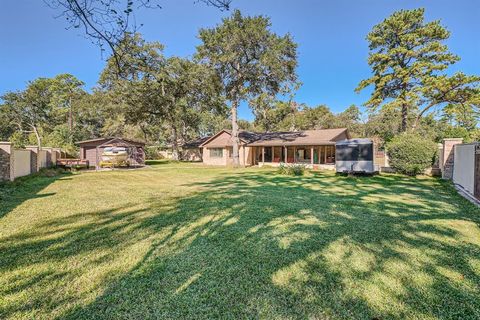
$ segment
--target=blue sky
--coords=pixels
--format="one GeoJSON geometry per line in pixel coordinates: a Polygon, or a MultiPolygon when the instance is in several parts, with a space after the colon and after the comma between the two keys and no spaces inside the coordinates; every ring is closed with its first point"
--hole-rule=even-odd
{"type": "MultiPolygon", "coordinates": [[[[451,71],[461,70],[470,74],[480,74],[480,0],[430,0],[426,1],[374,0],[353,1],[335,0],[324,1],[306,0],[233,0],[233,8],[237,8],[250,15],[262,14],[271,17],[272,29],[279,34],[290,32],[299,46],[299,77],[303,84],[296,97],[297,101],[311,105],[326,104],[335,112],[340,112],[351,104],[361,104],[368,99],[368,92],[357,94],[353,91],[359,81],[369,76],[370,70],[367,64],[368,47],[365,38],[370,29],[396,10],[422,7],[426,9],[426,20],[439,20],[453,33],[447,43],[452,51],[462,59],[451,71]]],[[[0,12],[0,93],[24,88],[27,82],[38,77],[51,77],[61,73],[71,73],[85,82],[87,90],[94,86],[105,63],[98,48],[93,45],[77,30],[67,30],[65,20],[55,17],[57,13],[45,5],[42,0],[3,0],[0,12]]],[[[166,46],[165,54],[187,57],[192,55],[200,41],[196,38],[199,28],[213,26],[230,13],[208,7],[193,0],[163,0],[161,10],[143,10],[137,13],[137,22],[145,24],[141,31],[148,41],[158,40],[166,46]]],[[[240,111],[240,118],[252,119],[252,114],[244,104],[240,111]]]]}

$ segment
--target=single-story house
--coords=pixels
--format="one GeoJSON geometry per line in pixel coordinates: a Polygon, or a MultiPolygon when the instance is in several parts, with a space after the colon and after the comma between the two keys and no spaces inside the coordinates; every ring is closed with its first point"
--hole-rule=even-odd
{"type": "MultiPolygon", "coordinates": [[[[315,167],[335,168],[335,143],[340,140],[351,139],[350,134],[346,128],[340,128],[337,129],[308,130],[295,132],[281,132],[259,133],[244,131],[239,131],[239,137],[240,141],[239,148],[240,165],[244,166],[263,165],[277,166],[281,163],[300,163],[315,167]]],[[[231,136],[231,131],[227,130],[222,130],[202,143],[200,146],[203,150],[203,163],[209,165],[229,165],[233,164],[233,152],[231,136]]]]}
{"type": "Polygon", "coordinates": [[[210,139],[210,135],[206,137],[200,138],[193,140],[187,142],[182,145],[181,146],[181,160],[188,161],[202,161],[203,159],[203,149],[199,147],[202,144],[207,140],[210,139]]]}
{"type": "Polygon", "coordinates": [[[145,165],[145,143],[138,141],[116,137],[105,137],[88,140],[80,141],[76,143],[80,148],[80,160],[89,160],[89,167],[96,167],[100,163],[103,150],[108,147],[124,147],[128,150],[129,158],[129,163],[132,165],[145,165]]]}

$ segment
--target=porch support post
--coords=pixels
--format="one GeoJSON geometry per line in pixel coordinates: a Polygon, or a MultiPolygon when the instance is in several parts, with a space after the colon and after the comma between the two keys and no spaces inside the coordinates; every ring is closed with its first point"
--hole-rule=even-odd
{"type": "Polygon", "coordinates": [[[296,159],[297,161],[296,156],[296,146],[292,147],[294,148],[293,152],[294,150],[294,155],[293,159],[294,159],[293,163],[296,163],[296,159]]]}
{"type": "Polygon", "coordinates": [[[324,148],[324,163],[327,164],[327,145],[325,145],[324,148]]]}
{"type": "Polygon", "coordinates": [[[264,164],[265,160],[265,147],[262,147],[262,166],[264,164]]]}
{"type": "Polygon", "coordinates": [[[311,148],[311,163],[313,167],[314,161],[314,149],[312,145],[311,148]]]}
{"type": "Polygon", "coordinates": [[[288,163],[288,157],[287,159],[288,155],[288,150],[286,146],[284,146],[284,153],[285,151],[284,156],[285,163],[288,163]]]}

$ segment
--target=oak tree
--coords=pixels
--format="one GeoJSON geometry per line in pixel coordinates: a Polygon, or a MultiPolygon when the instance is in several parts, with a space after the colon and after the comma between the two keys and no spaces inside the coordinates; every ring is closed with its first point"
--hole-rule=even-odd
{"type": "Polygon", "coordinates": [[[290,35],[279,36],[270,30],[271,23],[269,18],[262,16],[244,16],[237,9],[230,17],[223,19],[222,23],[213,28],[201,29],[198,36],[203,43],[197,47],[197,58],[214,68],[222,82],[223,92],[230,105],[232,128],[233,160],[234,166],[239,166],[239,130],[237,120],[237,114],[240,103],[262,94],[273,96],[279,93],[284,93],[296,82],[297,52],[297,46],[290,35]]]}

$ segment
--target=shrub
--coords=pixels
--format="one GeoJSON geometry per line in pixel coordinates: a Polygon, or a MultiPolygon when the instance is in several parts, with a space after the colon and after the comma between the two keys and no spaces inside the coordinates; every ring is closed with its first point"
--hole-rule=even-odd
{"type": "Polygon", "coordinates": [[[300,176],[304,175],[305,170],[305,166],[301,164],[286,165],[282,163],[281,163],[277,171],[279,174],[288,175],[300,176]]]}
{"type": "Polygon", "coordinates": [[[414,176],[423,172],[432,165],[438,149],[436,144],[432,140],[413,133],[405,133],[395,137],[388,143],[386,147],[391,167],[395,169],[398,172],[414,176]]]}
{"type": "Polygon", "coordinates": [[[287,171],[287,167],[284,163],[280,163],[280,165],[277,171],[278,175],[279,174],[285,175],[288,174],[287,171]]]}
{"type": "Polygon", "coordinates": [[[145,154],[146,160],[158,160],[163,158],[160,154],[161,148],[158,146],[149,146],[145,148],[145,154]]]}

